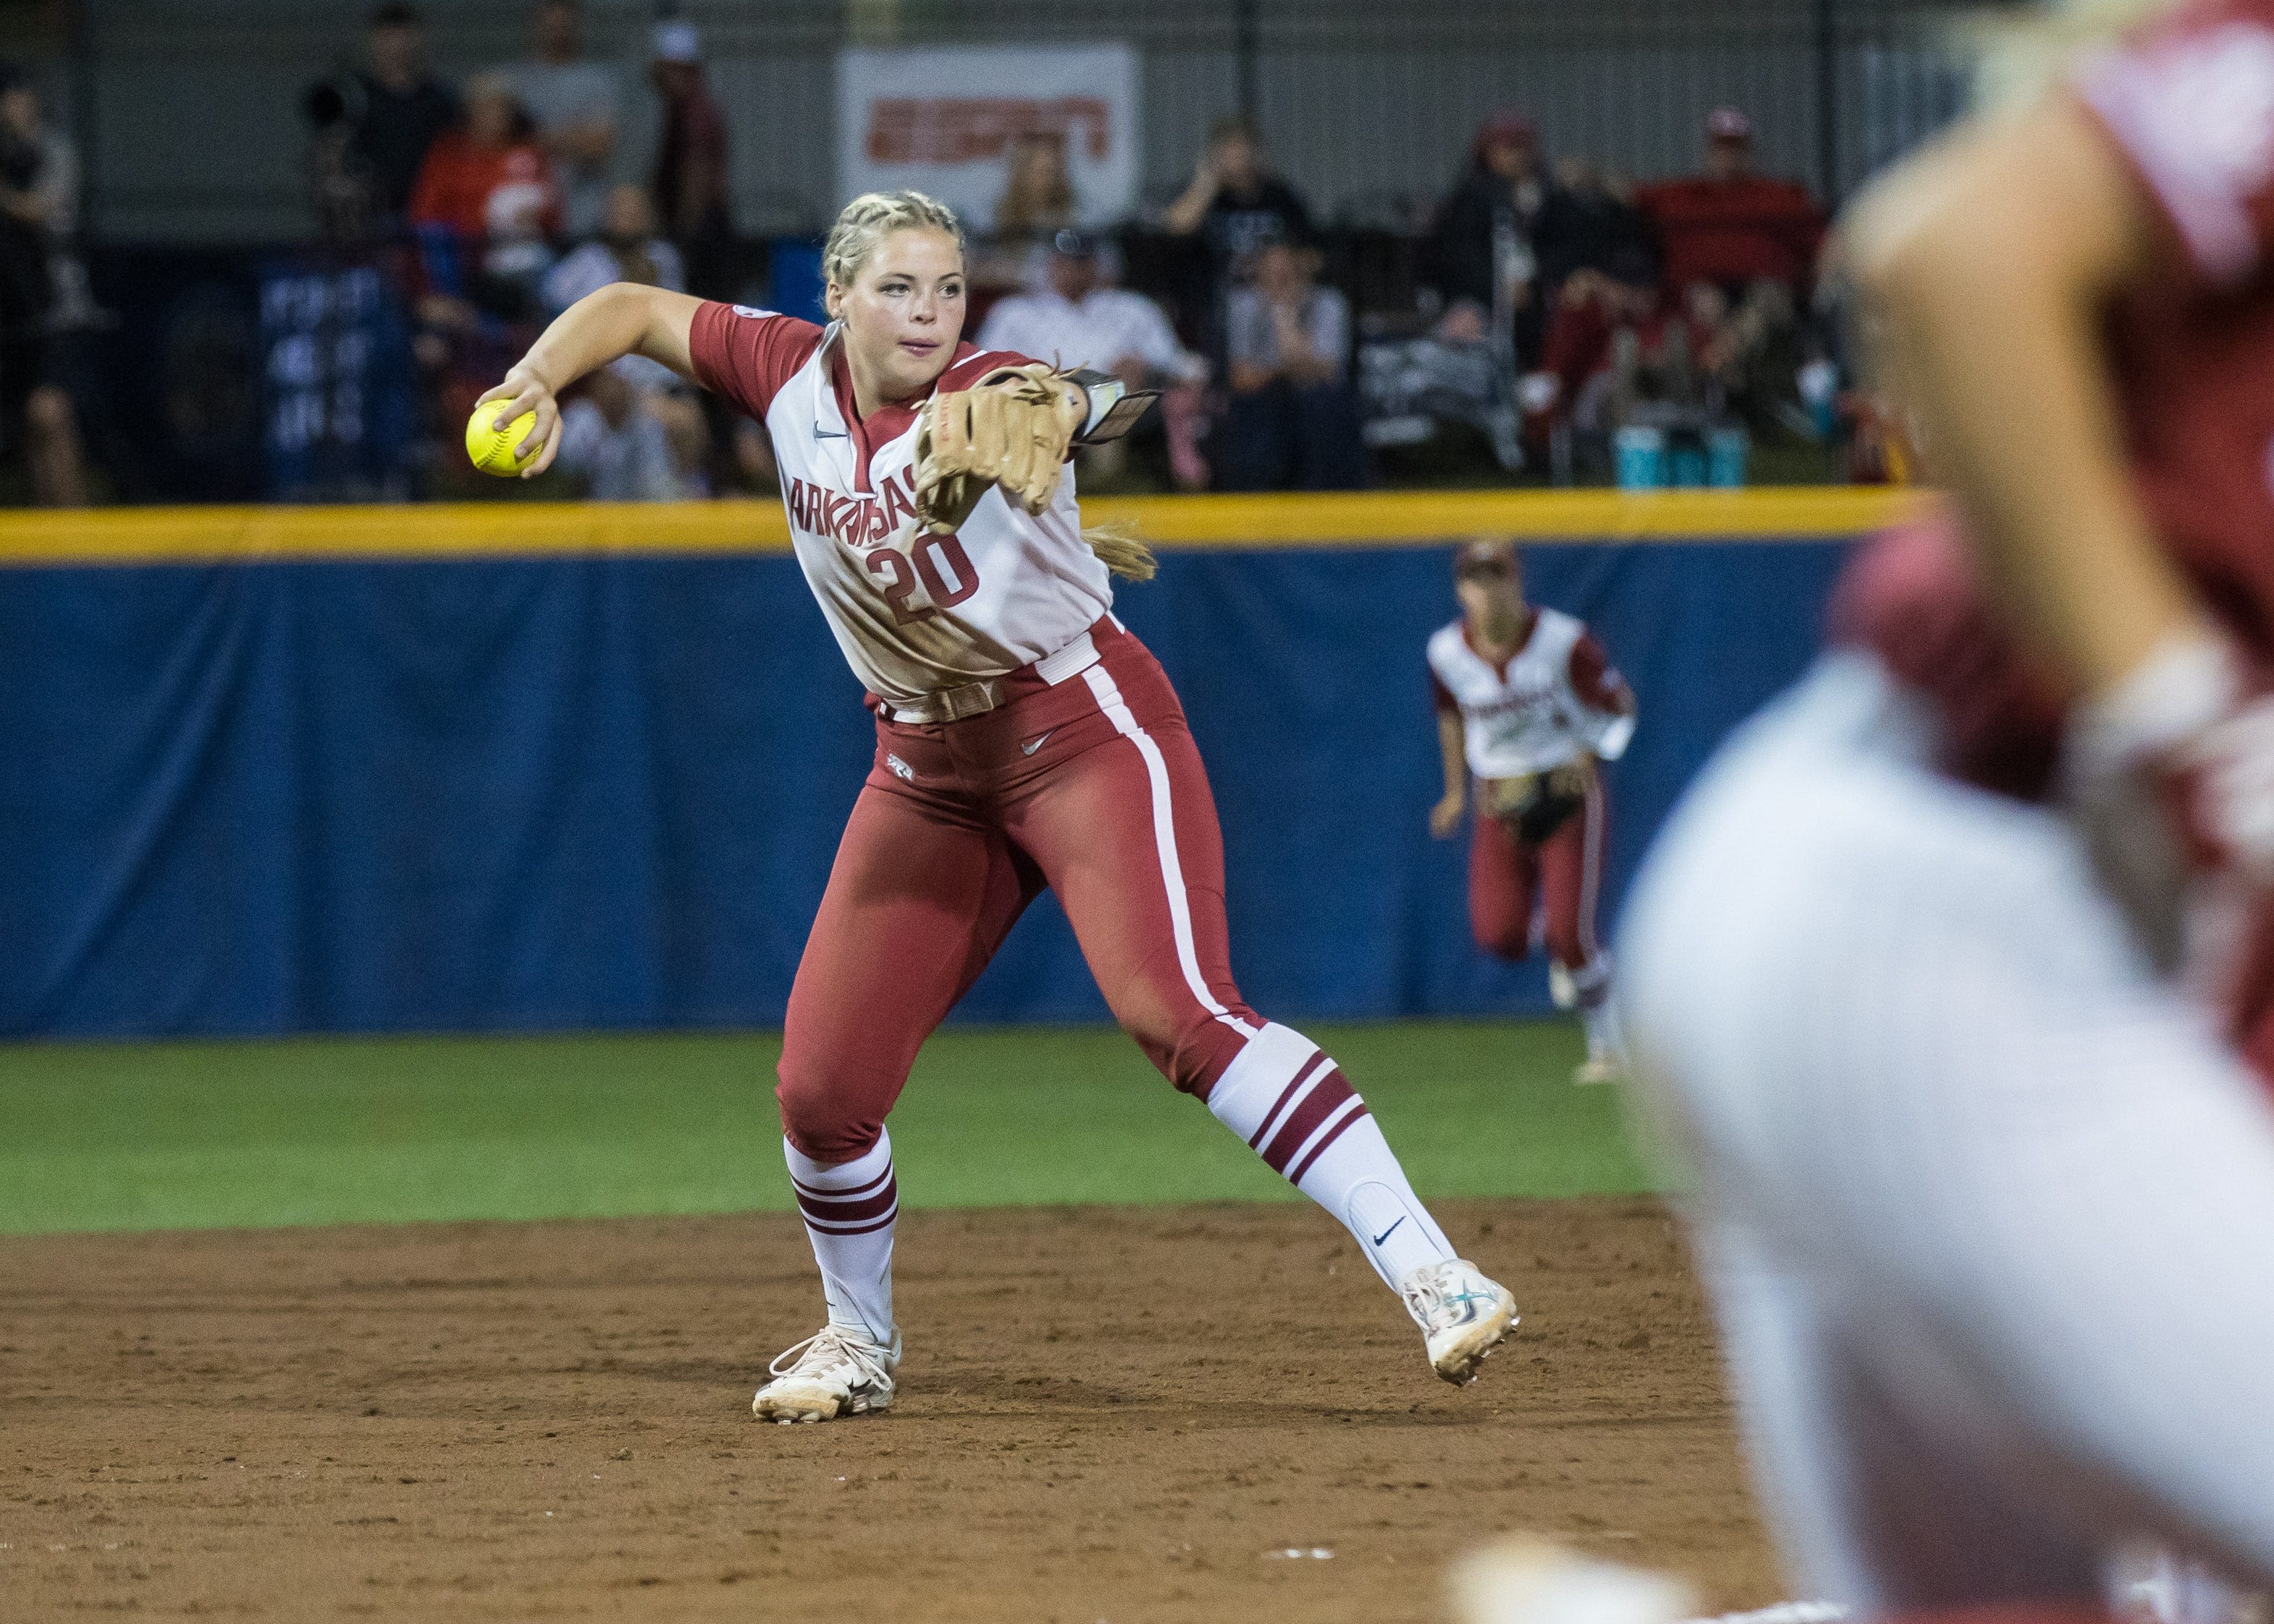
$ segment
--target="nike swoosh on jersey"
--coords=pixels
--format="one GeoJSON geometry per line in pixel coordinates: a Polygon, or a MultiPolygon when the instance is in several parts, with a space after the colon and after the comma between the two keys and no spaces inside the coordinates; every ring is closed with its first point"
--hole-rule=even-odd
{"type": "Polygon", "coordinates": [[[1020,745],[1022,754],[1030,756],[1037,752],[1052,734],[1054,729],[1020,745]]]}

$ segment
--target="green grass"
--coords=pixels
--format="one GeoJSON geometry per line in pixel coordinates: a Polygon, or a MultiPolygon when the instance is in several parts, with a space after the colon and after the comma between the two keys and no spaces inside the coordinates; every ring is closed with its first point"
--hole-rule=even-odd
{"type": "MultiPolygon", "coordinates": [[[[771,1088],[778,1034],[373,1039],[0,1046],[0,1233],[696,1213],[788,1207],[771,1088]]],[[[906,1203],[915,1206],[1291,1199],[1292,1193],[1190,1099],[1176,1094],[1118,1032],[1088,1028],[954,1029],[932,1040],[892,1121],[906,1203]]],[[[1649,1187],[1622,1131],[1615,1090],[1570,1086],[1577,1030],[1562,1023],[1419,1022],[1313,1027],[1365,1094],[1423,1193],[1442,1195],[1623,1193],[1649,1187]]]]}

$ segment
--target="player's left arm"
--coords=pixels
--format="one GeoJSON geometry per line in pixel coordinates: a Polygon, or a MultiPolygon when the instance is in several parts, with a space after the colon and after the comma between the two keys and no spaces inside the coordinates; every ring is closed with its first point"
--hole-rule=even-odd
{"type": "Polygon", "coordinates": [[[1933,464],[1964,513],[1967,532],[2006,600],[2081,691],[2105,691],[2144,665],[2158,645],[2208,632],[2194,598],[2157,542],[2127,475],[2113,390],[2104,358],[2100,325],[2111,297],[2153,266],[2158,230],[2151,207],[2106,134],[2074,99],[2062,96],[2014,120],[1977,124],[1909,162],[1870,191],[1852,213],[1844,235],[1858,282],[1886,318],[1884,357],[1892,392],[1918,420],[1933,464]]]}
{"type": "Polygon", "coordinates": [[[2238,870],[2260,884],[2274,879],[2274,700],[2253,693],[2245,663],[2159,541],[2129,471],[2103,324],[2116,299],[2152,284],[2183,297],[2233,287],[2263,272],[2274,236],[2274,34],[2253,5],[2230,13],[2180,7],[2082,71],[2077,84],[2014,118],[1977,124],[1910,162],[1867,193],[1847,231],[1857,282],[1881,312],[1890,389],[1919,421],[1932,470],[1957,500],[1968,536],[2001,597],[2081,701],[2064,732],[2062,793],[2108,886],[2159,966],[2176,966],[2184,948],[2190,869],[2238,870]]]}
{"type": "Polygon", "coordinates": [[[1633,736],[1639,709],[1632,688],[1610,661],[1606,650],[1592,633],[1583,634],[1573,645],[1568,666],[1568,685],[1584,713],[1582,723],[1586,748],[1582,764],[1590,778],[1599,761],[1615,760],[1623,756],[1633,736]]]}

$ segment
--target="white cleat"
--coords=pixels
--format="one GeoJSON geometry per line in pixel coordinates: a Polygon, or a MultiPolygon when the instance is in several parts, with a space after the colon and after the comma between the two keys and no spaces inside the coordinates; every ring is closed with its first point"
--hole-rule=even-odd
{"type": "Polygon", "coordinates": [[[1518,1321],[1512,1295],[1465,1259],[1457,1259],[1417,1269],[1405,1282],[1402,1291],[1410,1313],[1423,1330],[1431,1365],[1442,1379],[1459,1386],[1474,1380],[1479,1365],[1506,1337],[1518,1321]]]}
{"type": "Polygon", "coordinates": [[[1455,1617],[1463,1624],[1674,1624],[1698,1615],[1697,1597],[1687,1584],[1669,1575],[1611,1565],[1528,1537],[1516,1537],[1459,1559],[1449,1575],[1455,1617]]]}
{"type": "Polygon", "coordinates": [[[1626,1069],[1621,1058],[1615,1055],[1598,1055],[1589,1056],[1574,1071],[1572,1080],[1575,1085],[1588,1086],[1610,1085],[1621,1082],[1626,1075],[1626,1069]]]}
{"type": "Polygon", "coordinates": [[[768,1367],[773,1379],[757,1391],[752,1406],[755,1417],[780,1424],[813,1423],[886,1410],[894,1395],[893,1373],[901,1359],[902,1342],[896,1327],[888,1345],[873,1342],[861,1329],[832,1323],[813,1337],[784,1351],[768,1367]]]}

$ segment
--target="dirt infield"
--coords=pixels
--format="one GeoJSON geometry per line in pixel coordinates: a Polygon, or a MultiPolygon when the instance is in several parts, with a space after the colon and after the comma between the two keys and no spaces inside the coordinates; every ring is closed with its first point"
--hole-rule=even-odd
{"type": "Polygon", "coordinates": [[[23,1620],[104,1612],[267,1617],[757,1619],[1141,1621],[1436,1620],[1445,1560],[1496,1530],[1541,1530],[1602,1553],[1690,1569],[1718,1607],[1762,1605],[1779,1590],[1743,1489],[1703,1308],[1663,1211],[1647,1201],[1449,1203],[1447,1227],[1517,1292],[1525,1323],[1475,1387],[1457,1392],[1428,1376],[1415,1332],[1336,1226],[1306,1206],[912,1213],[901,1224],[902,1400],[888,1416],[809,1428],[757,1425],[747,1404],[767,1357],[817,1322],[817,1286],[802,1236],[788,1216],[56,1237],[0,1244],[0,1614],[23,1620]]]}

